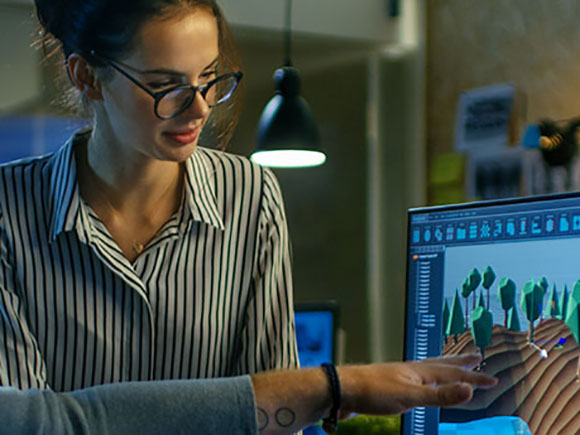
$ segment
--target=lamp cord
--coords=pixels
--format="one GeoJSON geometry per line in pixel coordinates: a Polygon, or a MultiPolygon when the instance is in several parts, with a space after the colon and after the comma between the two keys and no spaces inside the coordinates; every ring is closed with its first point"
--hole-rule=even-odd
{"type": "Polygon", "coordinates": [[[285,41],[285,66],[292,67],[291,54],[291,33],[292,11],[292,0],[287,0],[286,5],[286,18],[285,41]]]}

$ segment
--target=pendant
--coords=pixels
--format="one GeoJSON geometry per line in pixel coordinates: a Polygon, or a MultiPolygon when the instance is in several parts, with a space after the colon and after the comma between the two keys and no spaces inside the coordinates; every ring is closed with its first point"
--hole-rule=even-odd
{"type": "Polygon", "coordinates": [[[141,254],[144,248],[143,244],[142,244],[138,242],[134,242],[133,245],[133,250],[137,255],[141,254]]]}

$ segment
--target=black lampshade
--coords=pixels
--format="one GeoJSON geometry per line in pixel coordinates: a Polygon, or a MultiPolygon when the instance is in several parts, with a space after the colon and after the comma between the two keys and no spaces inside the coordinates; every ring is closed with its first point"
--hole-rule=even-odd
{"type": "Polygon", "coordinates": [[[258,126],[257,149],[251,156],[252,160],[265,166],[280,167],[302,167],[315,166],[325,163],[326,155],[320,150],[320,138],[316,123],[309,107],[305,100],[300,95],[300,79],[297,69],[287,66],[276,70],[274,75],[275,87],[275,94],[263,110],[258,126]]]}

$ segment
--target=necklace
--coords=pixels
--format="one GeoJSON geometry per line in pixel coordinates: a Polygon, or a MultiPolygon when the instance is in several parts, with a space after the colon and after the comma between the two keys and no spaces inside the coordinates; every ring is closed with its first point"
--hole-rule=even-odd
{"type": "Polygon", "coordinates": [[[80,149],[77,158],[77,168],[81,193],[87,203],[102,221],[112,237],[120,247],[124,245],[124,249],[129,252],[128,257],[132,257],[130,252],[138,257],[144,250],[148,240],[152,238],[167,219],[166,215],[170,216],[182,201],[184,176],[184,165],[180,165],[176,181],[169,182],[166,189],[160,196],[160,201],[148,212],[141,210],[143,216],[148,217],[148,222],[144,220],[141,230],[136,230],[135,225],[131,225],[127,228],[118,225],[120,213],[118,208],[114,207],[106,185],[101,181],[88,162],[88,143],[80,149]],[[174,203],[168,203],[167,199],[171,199],[174,191],[179,192],[179,196],[174,203]]]}
{"type": "Polygon", "coordinates": [[[134,241],[133,244],[132,248],[135,253],[135,254],[140,255],[143,251],[144,249],[144,245],[141,243],[137,241],[134,241]]]}

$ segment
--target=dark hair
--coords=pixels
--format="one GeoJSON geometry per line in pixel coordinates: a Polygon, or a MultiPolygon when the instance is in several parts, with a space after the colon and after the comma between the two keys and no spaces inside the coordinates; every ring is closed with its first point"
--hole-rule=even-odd
{"type": "MultiPolygon", "coordinates": [[[[133,47],[136,35],[144,23],[151,19],[171,18],[186,10],[200,7],[208,9],[214,16],[218,25],[219,51],[219,64],[228,69],[239,70],[241,64],[232,34],[221,10],[215,0],[35,0],[36,12],[41,28],[41,36],[40,45],[48,58],[60,51],[66,60],[71,53],[77,53],[84,57],[89,63],[98,68],[109,68],[89,54],[93,51],[106,58],[118,59],[129,53],[133,47]]],[[[208,127],[213,131],[203,132],[217,142],[219,147],[225,148],[231,137],[238,120],[240,92],[237,92],[227,103],[214,109],[208,127]]]]}

